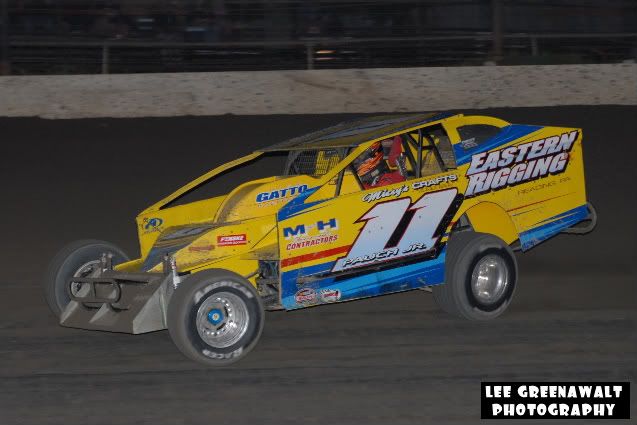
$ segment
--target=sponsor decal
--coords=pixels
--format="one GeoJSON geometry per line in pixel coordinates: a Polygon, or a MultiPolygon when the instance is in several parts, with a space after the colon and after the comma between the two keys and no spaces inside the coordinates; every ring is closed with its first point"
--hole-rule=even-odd
{"type": "Polygon", "coordinates": [[[403,193],[408,192],[409,188],[406,184],[401,187],[392,189],[385,189],[366,194],[363,198],[363,201],[368,202],[373,202],[382,199],[390,197],[399,198],[403,193]]]}
{"type": "Polygon", "coordinates": [[[333,231],[338,229],[338,222],[336,218],[331,218],[325,221],[321,220],[318,221],[314,224],[300,224],[293,227],[285,227],[283,230],[283,234],[286,239],[292,239],[298,237],[302,237],[306,236],[309,231],[316,229],[320,233],[324,233],[333,231]]]}
{"type": "Polygon", "coordinates": [[[320,298],[322,302],[329,303],[339,301],[341,298],[341,291],[337,289],[324,289],[320,291],[320,298]]]}
{"type": "Polygon", "coordinates": [[[475,196],[552,175],[558,174],[564,171],[568,165],[569,153],[577,139],[578,131],[574,130],[566,133],[508,147],[489,152],[484,152],[472,155],[471,162],[467,172],[469,181],[465,197],[475,196]]]}
{"type": "Polygon", "coordinates": [[[454,182],[458,180],[458,176],[454,174],[439,176],[434,178],[422,181],[413,182],[412,187],[415,191],[422,188],[427,188],[432,186],[436,186],[441,184],[446,183],[454,182]]]}
{"type": "Polygon", "coordinates": [[[305,192],[308,188],[308,185],[298,185],[282,189],[273,190],[273,191],[259,193],[256,197],[256,202],[261,203],[269,201],[276,201],[292,197],[305,192]]]}
{"type": "MultiPolygon", "coordinates": [[[[387,198],[398,198],[410,190],[410,186],[404,185],[400,187],[392,189],[385,189],[369,193],[363,196],[363,201],[370,203],[387,198]]],[[[440,184],[456,182],[458,180],[458,176],[454,174],[439,176],[427,180],[412,182],[411,188],[415,190],[440,185],[440,184]]]]}
{"type": "Polygon", "coordinates": [[[545,189],[550,188],[557,185],[557,182],[553,181],[550,182],[542,183],[532,186],[528,188],[518,190],[517,193],[520,194],[527,194],[536,191],[545,189]]]}
{"type": "Polygon", "coordinates": [[[287,244],[285,249],[289,251],[319,245],[332,243],[338,240],[338,235],[334,234],[327,235],[322,235],[296,240],[287,244]]]}
{"type": "Polygon", "coordinates": [[[298,264],[313,261],[346,253],[348,252],[351,246],[347,244],[346,246],[342,246],[325,250],[311,252],[304,254],[286,258],[281,259],[281,267],[286,268],[298,264]]]}
{"type": "Polygon", "coordinates": [[[145,218],[144,217],[142,226],[143,228],[145,233],[155,232],[156,231],[160,231],[160,227],[161,227],[163,223],[163,219],[155,217],[153,218],[145,218]]]}
{"type": "Polygon", "coordinates": [[[516,192],[519,194],[526,194],[530,193],[534,191],[543,190],[555,186],[559,183],[560,184],[565,183],[571,180],[571,178],[567,176],[560,178],[558,182],[554,181],[544,182],[546,183],[540,183],[536,185],[527,188],[521,189],[516,192]]]}
{"type": "Polygon", "coordinates": [[[475,142],[475,138],[469,138],[471,139],[463,140],[460,142],[461,146],[464,150],[466,150],[477,147],[479,145],[475,142]]]}
{"type": "Polygon", "coordinates": [[[303,288],[296,292],[295,296],[295,300],[297,304],[307,304],[315,302],[317,298],[317,294],[315,290],[311,288],[303,288]]]}
{"type": "Polygon", "coordinates": [[[247,238],[246,234],[239,234],[235,235],[217,235],[217,246],[221,246],[245,245],[247,242],[247,238]]]}

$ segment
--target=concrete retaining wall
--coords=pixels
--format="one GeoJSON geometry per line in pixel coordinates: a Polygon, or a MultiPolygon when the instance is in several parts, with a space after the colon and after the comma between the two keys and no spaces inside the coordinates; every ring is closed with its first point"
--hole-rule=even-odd
{"type": "Polygon", "coordinates": [[[37,116],[49,118],[128,117],[240,114],[294,114],[392,112],[503,107],[612,104],[623,105],[637,105],[637,64],[607,64],[601,65],[508,66],[339,70],[152,74],[57,76],[22,76],[0,77],[0,116],[37,116]]]}

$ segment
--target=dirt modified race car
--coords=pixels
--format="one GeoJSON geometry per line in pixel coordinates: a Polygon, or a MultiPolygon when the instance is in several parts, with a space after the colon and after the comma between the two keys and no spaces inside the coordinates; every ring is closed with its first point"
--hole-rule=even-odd
{"type": "Polygon", "coordinates": [[[594,227],[596,216],[585,195],[581,129],[513,124],[492,117],[442,113],[374,117],[341,124],[262,149],[214,169],[141,212],[137,218],[141,256],[131,261],[120,248],[98,240],[79,241],[66,247],[52,260],[45,283],[47,300],[63,326],[138,334],[167,328],[176,346],[188,357],[208,365],[226,365],[244,356],[255,346],[264,326],[264,310],[296,309],[421,288],[430,289],[437,304],[447,312],[471,320],[489,320],[501,314],[509,305],[516,287],[518,271],[514,250],[525,251],[560,233],[586,233],[594,227]],[[189,192],[214,183],[229,171],[260,167],[261,158],[284,156],[284,167],[273,176],[244,182],[225,195],[179,204],[189,192]]]}

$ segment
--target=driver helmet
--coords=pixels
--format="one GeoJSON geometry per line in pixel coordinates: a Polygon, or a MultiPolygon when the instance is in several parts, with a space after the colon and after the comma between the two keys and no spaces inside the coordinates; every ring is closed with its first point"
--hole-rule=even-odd
{"type": "Polygon", "coordinates": [[[363,183],[367,185],[373,185],[377,179],[387,168],[384,158],[383,148],[381,142],[375,142],[356,159],[354,163],[357,173],[363,183]]]}

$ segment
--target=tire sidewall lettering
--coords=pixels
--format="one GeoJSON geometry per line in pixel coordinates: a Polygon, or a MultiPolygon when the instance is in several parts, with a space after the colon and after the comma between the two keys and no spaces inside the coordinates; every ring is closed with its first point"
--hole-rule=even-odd
{"type": "Polygon", "coordinates": [[[218,360],[225,360],[235,358],[240,356],[243,352],[243,346],[242,346],[229,353],[222,353],[216,352],[206,349],[202,350],[201,353],[207,357],[218,360]]]}
{"type": "Polygon", "coordinates": [[[242,292],[246,297],[251,299],[255,297],[252,291],[251,291],[242,284],[228,280],[229,281],[224,280],[210,284],[201,290],[196,291],[193,297],[194,305],[199,304],[202,298],[215,289],[221,287],[230,287],[238,290],[242,292]]]}

